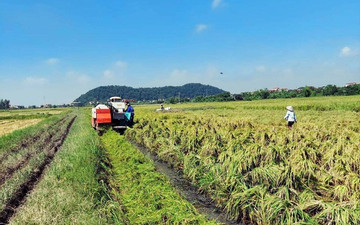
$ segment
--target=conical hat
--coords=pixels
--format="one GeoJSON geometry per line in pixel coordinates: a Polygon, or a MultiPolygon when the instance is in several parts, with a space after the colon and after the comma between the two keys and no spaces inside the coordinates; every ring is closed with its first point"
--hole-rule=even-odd
{"type": "Polygon", "coordinates": [[[294,108],[291,106],[287,106],[286,109],[290,111],[294,111],[294,108]]]}

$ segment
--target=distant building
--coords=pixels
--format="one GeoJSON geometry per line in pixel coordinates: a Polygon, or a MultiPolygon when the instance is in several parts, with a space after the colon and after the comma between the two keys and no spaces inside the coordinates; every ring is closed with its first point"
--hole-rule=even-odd
{"type": "Polygon", "coordinates": [[[271,93],[275,92],[288,91],[288,88],[286,88],[274,87],[274,88],[267,90],[271,93]]]}
{"type": "MultiPolygon", "coordinates": [[[[90,105],[94,105],[94,106],[100,103],[98,102],[100,101],[89,101],[88,104],[90,105]]],[[[73,107],[75,104],[76,106],[81,103],[79,102],[74,102],[72,103],[73,107]]]]}
{"type": "Polygon", "coordinates": [[[360,84],[356,82],[349,82],[351,83],[346,83],[345,87],[352,86],[353,85],[360,84]]]}
{"type": "Polygon", "coordinates": [[[126,101],[135,103],[137,101],[134,99],[125,99],[126,101]]]}
{"type": "Polygon", "coordinates": [[[81,102],[72,102],[71,104],[70,102],[70,106],[81,106],[81,102]]]}
{"type": "Polygon", "coordinates": [[[24,109],[25,107],[21,105],[10,105],[10,109],[24,109]]]}
{"type": "Polygon", "coordinates": [[[274,92],[279,91],[280,88],[279,87],[275,87],[271,89],[269,89],[269,91],[270,93],[274,92]]]}

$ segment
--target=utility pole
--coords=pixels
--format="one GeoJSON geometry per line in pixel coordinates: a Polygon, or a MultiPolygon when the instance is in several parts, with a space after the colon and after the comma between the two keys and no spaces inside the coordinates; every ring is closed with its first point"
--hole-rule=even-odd
{"type": "Polygon", "coordinates": [[[179,104],[181,102],[180,99],[180,91],[179,94],[179,104]]]}

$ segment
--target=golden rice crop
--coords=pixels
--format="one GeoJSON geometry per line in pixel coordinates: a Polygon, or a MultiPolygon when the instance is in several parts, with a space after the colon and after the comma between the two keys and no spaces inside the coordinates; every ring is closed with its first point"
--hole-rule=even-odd
{"type": "Polygon", "coordinates": [[[360,217],[359,203],[360,199],[360,131],[359,96],[344,97],[259,101],[248,102],[187,104],[171,106],[179,108],[174,112],[154,113],[154,106],[137,107],[137,125],[125,134],[130,138],[147,147],[161,158],[183,172],[202,191],[207,191],[218,205],[227,210],[228,215],[234,219],[260,224],[290,224],[299,223],[322,224],[358,224],[360,217]],[[292,130],[287,129],[284,119],[285,105],[293,104],[299,121],[292,130]]]}
{"type": "Polygon", "coordinates": [[[36,124],[42,120],[43,119],[27,119],[25,120],[8,120],[0,121],[0,136],[10,133],[15,130],[22,129],[29,126],[36,124]]]}

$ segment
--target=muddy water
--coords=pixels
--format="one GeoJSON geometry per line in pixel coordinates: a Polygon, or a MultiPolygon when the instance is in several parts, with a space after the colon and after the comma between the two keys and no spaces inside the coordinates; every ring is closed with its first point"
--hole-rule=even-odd
{"type": "Polygon", "coordinates": [[[186,200],[192,203],[197,210],[202,214],[206,215],[210,219],[215,219],[220,222],[226,224],[232,225],[239,224],[244,224],[242,223],[238,223],[235,221],[228,219],[225,212],[216,206],[214,202],[210,198],[204,194],[198,193],[197,188],[190,183],[189,181],[184,178],[181,173],[176,171],[170,167],[167,163],[158,159],[156,155],[152,153],[147,149],[133,142],[130,142],[139,149],[142,153],[153,161],[155,165],[157,170],[168,177],[171,183],[186,200]]]}

